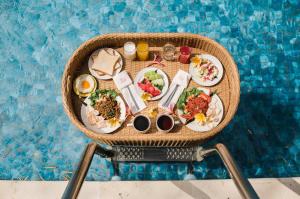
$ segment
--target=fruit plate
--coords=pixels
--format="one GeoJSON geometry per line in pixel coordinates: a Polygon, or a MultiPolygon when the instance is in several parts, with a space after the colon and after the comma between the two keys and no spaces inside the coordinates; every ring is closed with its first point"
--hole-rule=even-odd
{"type": "Polygon", "coordinates": [[[144,78],[145,73],[149,72],[150,71],[156,71],[157,73],[157,74],[161,75],[162,78],[164,82],[164,84],[160,94],[154,97],[151,97],[150,100],[157,100],[161,98],[165,95],[168,90],[169,84],[168,78],[165,72],[160,69],[159,69],[155,67],[148,67],[143,69],[139,72],[137,74],[134,80],[134,84],[139,95],[141,96],[144,92],[138,85],[144,78]]]}

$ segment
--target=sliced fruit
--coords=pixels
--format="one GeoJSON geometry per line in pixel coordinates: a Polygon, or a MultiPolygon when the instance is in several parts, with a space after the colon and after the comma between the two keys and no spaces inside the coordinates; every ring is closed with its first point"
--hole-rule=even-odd
{"type": "Polygon", "coordinates": [[[210,96],[205,94],[206,93],[200,93],[199,97],[200,97],[208,102],[212,101],[211,100],[211,97],[210,96]]]}
{"type": "Polygon", "coordinates": [[[155,87],[151,85],[151,86],[148,87],[148,92],[153,93],[155,91],[155,87]]]}
{"type": "Polygon", "coordinates": [[[186,113],[188,114],[182,114],[181,117],[187,120],[190,120],[194,118],[194,116],[190,113],[186,113]]]}
{"type": "Polygon", "coordinates": [[[150,94],[154,97],[157,96],[161,94],[161,91],[157,89],[156,89],[150,94]]]}
{"type": "Polygon", "coordinates": [[[155,71],[149,71],[144,74],[145,78],[146,78],[151,81],[158,79],[161,79],[161,75],[159,74],[155,71]]]}
{"type": "Polygon", "coordinates": [[[146,84],[140,83],[139,81],[138,86],[144,91],[146,91],[146,84]]]}
{"type": "Polygon", "coordinates": [[[144,91],[150,94],[154,97],[160,95],[161,91],[160,90],[156,88],[150,83],[142,84],[144,83],[138,83],[138,86],[144,91]]]}
{"type": "Polygon", "coordinates": [[[152,83],[153,85],[158,86],[164,86],[164,82],[163,79],[155,79],[157,80],[153,80],[152,83]]]}

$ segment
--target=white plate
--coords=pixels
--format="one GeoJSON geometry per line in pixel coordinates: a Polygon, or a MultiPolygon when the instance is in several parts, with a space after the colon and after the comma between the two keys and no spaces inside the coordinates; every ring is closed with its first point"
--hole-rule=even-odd
{"type": "Polygon", "coordinates": [[[136,88],[138,95],[141,96],[144,91],[138,87],[138,82],[140,82],[144,79],[144,75],[146,72],[156,70],[158,74],[160,74],[162,77],[164,82],[164,86],[162,90],[160,95],[157,96],[150,99],[151,100],[157,100],[164,96],[166,93],[168,89],[169,83],[167,75],[160,69],[153,67],[147,67],[140,71],[136,76],[134,80],[134,84],[136,88]]]}
{"type": "Polygon", "coordinates": [[[197,70],[196,68],[192,66],[192,64],[191,62],[189,68],[189,72],[192,76],[192,79],[197,83],[202,86],[212,86],[217,84],[218,83],[219,83],[223,76],[223,67],[220,61],[215,57],[209,54],[201,54],[200,57],[204,59],[206,59],[212,62],[217,68],[219,72],[217,78],[213,79],[212,81],[210,80],[203,81],[198,77],[196,76],[197,70]]]}
{"type": "Polygon", "coordinates": [[[116,55],[120,58],[119,59],[116,64],[119,68],[113,72],[113,76],[120,72],[122,70],[123,62],[122,57],[119,52],[111,48],[101,48],[103,49],[99,49],[93,52],[91,56],[89,58],[88,63],[88,67],[91,74],[98,79],[105,80],[112,79],[112,76],[110,75],[104,74],[106,75],[99,75],[96,71],[92,69],[93,61],[92,57],[96,55],[101,51],[99,50],[106,50],[107,53],[111,55],[116,55]]]}
{"type": "MultiPolygon", "coordinates": [[[[216,105],[220,110],[220,114],[215,118],[219,121],[208,123],[210,124],[201,125],[197,122],[195,120],[186,125],[188,128],[194,131],[201,132],[209,131],[210,130],[217,126],[222,120],[224,112],[224,110],[222,102],[218,95],[214,94],[211,99],[211,100],[210,104],[215,103],[216,105]]],[[[182,123],[186,123],[186,119],[182,118],[181,116],[183,113],[184,112],[178,109],[177,110],[177,114],[182,123]]],[[[208,95],[210,94],[210,90],[205,88],[198,88],[199,90],[203,90],[204,93],[208,95]]]]}
{"type": "MultiPolygon", "coordinates": [[[[126,109],[125,104],[123,100],[120,96],[117,96],[116,99],[120,106],[120,116],[119,121],[120,119],[120,124],[114,127],[97,128],[95,125],[91,125],[88,120],[87,117],[86,113],[86,109],[87,109],[85,105],[82,105],[81,108],[81,117],[84,124],[87,128],[97,133],[102,133],[106,134],[114,132],[116,130],[121,127],[122,123],[125,121],[126,117],[126,109]]],[[[86,98],[85,102],[88,104],[89,104],[88,100],[90,99],[86,98]]]]}

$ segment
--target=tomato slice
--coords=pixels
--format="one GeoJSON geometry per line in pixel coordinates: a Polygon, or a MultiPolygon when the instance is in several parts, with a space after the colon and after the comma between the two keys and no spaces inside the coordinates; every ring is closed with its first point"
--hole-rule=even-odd
{"type": "Polygon", "coordinates": [[[187,120],[189,120],[193,119],[194,116],[190,113],[186,113],[188,114],[182,114],[181,117],[187,120]]]}
{"type": "Polygon", "coordinates": [[[212,101],[211,100],[211,97],[210,96],[205,94],[206,93],[202,93],[198,96],[200,97],[208,102],[212,101]]]}

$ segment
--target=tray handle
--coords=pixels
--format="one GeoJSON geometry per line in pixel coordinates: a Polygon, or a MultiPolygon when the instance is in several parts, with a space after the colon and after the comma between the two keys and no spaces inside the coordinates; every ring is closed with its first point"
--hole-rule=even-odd
{"type": "Polygon", "coordinates": [[[112,157],[113,155],[112,151],[110,151],[101,147],[95,143],[89,143],[86,147],[82,155],[76,170],[75,171],[65,190],[63,194],[62,199],[75,199],[77,198],[88,171],[91,163],[95,153],[103,157],[112,157]]]}
{"type": "Polygon", "coordinates": [[[70,85],[71,81],[71,77],[69,74],[67,77],[67,81],[66,84],[67,82],[66,89],[67,93],[71,92],[70,91],[70,87],[73,87],[71,86],[70,85]]]}
{"type": "Polygon", "coordinates": [[[221,158],[236,186],[238,190],[242,197],[242,198],[249,199],[259,199],[258,195],[257,194],[250,183],[247,178],[244,177],[239,167],[231,155],[226,146],[220,143],[215,145],[216,150],[219,155],[221,158]]]}

